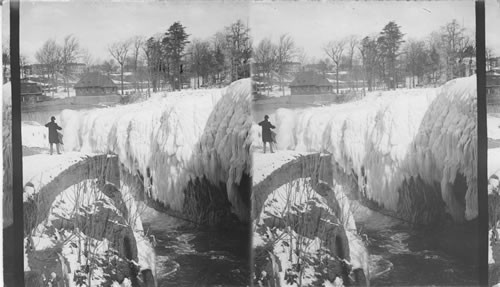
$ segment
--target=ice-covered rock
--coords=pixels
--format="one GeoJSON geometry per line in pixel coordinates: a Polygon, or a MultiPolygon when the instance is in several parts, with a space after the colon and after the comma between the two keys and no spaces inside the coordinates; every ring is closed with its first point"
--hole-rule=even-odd
{"type": "Polygon", "coordinates": [[[477,217],[477,175],[476,171],[477,145],[476,120],[476,76],[451,81],[439,88],[375,92],[358,101],[321,107],[298,110],[280,109],[270,116],[271,122],[277,126],[277,142],[279,149],[289,149],[299,151],[311,151],[331,153],[334,162],[340,166],[347,174],[355,174],[365,196],[390,210],[397,211],[399,199],[399,190],[404,182],[417,178],[430,186],[438,184],[441,198],[445,202],[447,211],[456,221],[469,220],[477,217]],[[458,192],[454,192],[454,183],[459,176],[464,177],[466,182],[465,198],[458,192]]]}
{"type": "Polygon", "coordinates": [[[221,182],[226,185],[227,195],[233,210],[243,220],[248,220],[248,203],[245,203],[244,195],[238,193],[239,185],[244,174],[250,174],[250,162],[249,147],[251,143],[249,132],[251,125],[250,113],[251,109],[251,90],[250,79],[245,79],[236,82],[224,89],[192,90],[153,95],[151,99],[143,102],[110,108],[82,112],[66,110],[61,113],[61,124],[63,128],[66,150],[100,153],[112,152],[118,155],[121,162],[132,175],[138,173],[149,180],[144,181],[147,188],[151,187],[149,196],[168,207],[181,212],[185,200],[183,191],[190,182],[198,178],[205,178],[213,184],[218,186],[221,182]]]}

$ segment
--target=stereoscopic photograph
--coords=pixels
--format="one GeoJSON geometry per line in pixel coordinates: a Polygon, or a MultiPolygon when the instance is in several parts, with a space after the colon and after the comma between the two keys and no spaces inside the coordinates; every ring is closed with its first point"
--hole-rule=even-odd
{"type": "Polygon", "coordinates": [[[488,259],[489,286],[500,286],[500,102],[500,2],[485,0],[486,50],[478,50],[476,2],[472,1],[97,1],[32,1],[2,1],[2,25],[3,241],[3,286],[87,286],[298,286],[480,286],[482,268],[488,259]],[[486,62],[487,136],[478,134],[478,99],[483,54],[486,62]],[[487,178],[479,178],[481,139],[488,142],[487,178]],[[19,49],[11,50],[11,33],[19,33],[19,49]],[[10,19],[18,11],[20,29],[10,29],[10,19]],[[22,258],[12,246],[23,234],[22,258]],[[487,209],[479,200],[480,194],[488,199],[487,209]],[[16,165],[22,164],[20,175],[16,175],[16,165]],[[488,232],[483,224],[488,213],[488,232]]]}

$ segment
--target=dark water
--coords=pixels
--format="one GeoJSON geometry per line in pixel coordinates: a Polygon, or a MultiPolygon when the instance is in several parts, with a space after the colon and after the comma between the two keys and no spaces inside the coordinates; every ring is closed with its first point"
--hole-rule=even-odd
{"type": "MultiPolygon", "coordinates": [[[[250,237],[244,229],[219,231],[207,230],[187,226],[182,222],[163,214],[156,216],[151,220],[145,220],[144,229],[147,233],[156,237],[156,262],[158,286],[249,286],[249,255],[250,237]]],[[[369,218],[357,223],[359,230],[368,237],[367,245],[370,256],[371,286],[477,286],[477,266],[469,260],[443,251],[439,246],[441,236],[434,233],[413,230],[405,225],[378,215],[370,214],[369,218]]],[[[466,237],[450,235],[455,244],[466,246],[470,240],[466,237]]]]}
{"type": "Polygon", "coordinates": [[[144,223],[144,230],[156,237],[157,245],[155,249],[158,286],[249,286],[249,255],[250,237],[246,229],[218,231],[189,227],[177,222],[177,224],[161,225],[153,223],[144,223]]]}
{"type": "Polygon", "coordinates": [[[427,286],[472,286],[477,285],[478,271],[477,267],[471,262],[457,256],[453,256],[440,250],[434,246],[430,246],[429,241],[435,241],[439,239],[432,238],[432,234],[426,234],[422,232],[413,231],[403,226],[394,226],[390,228],[382,230],[366,230],[365,233],[369,239],[369,243],[368,248],[370,255],[372,274],[371,286],[406,286],[410,285],[427,286]]]}

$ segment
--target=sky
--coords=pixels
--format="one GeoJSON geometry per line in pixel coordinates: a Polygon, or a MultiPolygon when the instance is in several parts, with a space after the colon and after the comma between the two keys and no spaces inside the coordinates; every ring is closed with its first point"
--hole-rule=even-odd
{"type": "Polygon", "coordinates": [[[149,37],[159,33],[163,33],[176,21],[180,21],[182,25],[186,27],[186,32],[191,35],[190,39],[195,38],[210,38],[217,32],[222,30],[239,19],[248,23],[248,2],[226,3],[218,2],[214,3],[202,2],[187,4],[180,2],[157,3],[147,2],[107,3],[83,1],[73,1],[69,3],[59,2],[22,2],[20,16],[20,49],[22,55],[28,56],[29,60],[34,61],[34,55],[47,39],[52,38],[61,43],[66,35],[72,34],[79,39],[81,46],[87,49],[95,59],[105,60],[110,58],[107,48],[111,43],[124,40],[137,35],[149,37]]]}
{"type": "Polygon", "coordinates": [[[298,45],[303,47],[305,51],[313,57],[324,58],[323,48],[329,41],[341,39],[353,34],[360,38],[378,34],[389,21],[394,21],[399,25],[406,38],[422,39],[452,20],[455,19],[472,33],[475,28],[475,14],[473,1],[382,1],[359,1],[353,2],[339,1],[324,3],[313,2],[303,3],[264,3],[252,5],[250,21],[255,41],[259,41],[265,37],[270,37],[276,41],[281,34],[286,33],[292,37],[298,45]]]}
{"type": "Polygon", "coordinates": [[[493,51],[495,56],[500,56],[500,0],[485,0],[485,28],[486,32],[485,39],[487,48],[491,48],[493,51]]]}
{"type": "MultiPolygon", "coordinates": [[[[138,1],[134,2],[93,2],[80,0],[67,2],[39,2],[22,1],[21,6],[21,54],[27,56],[29,60],[34,61],[34,54],[48,38],[54,38],[61,43],[65,35],[72,34],[79,39],[82,46],[88,49],[95,59],[104,60],[110,58],[107,48],[110,44],[136,35],[149,36],[166,31],[173,22],[180,21],[187,29],[187,33],[196,38],[208,38],[225,27],[239,19],[249,24],[255,45],[266,36],[276,41],[281,34],[287,33],[294,39],[298,47],[302,47],[309,57],[324,58],[323,46],[329,41],[352,35],[364,36],[378,34],[389,21],[394,21],[399,25],[406,38],[423,39],[454,18],[472,34],[475,29],[475,20],[474,1],[328,1],[317,2],[261,1],[256,2],[238,1],[192,1],[188,3],[176,1],[166,3],[138,1]]],[[[500,26],[500,5],[498,0],[486,0],[487,45],[500,57],[500,38],[497,31],[500,26]]]]}

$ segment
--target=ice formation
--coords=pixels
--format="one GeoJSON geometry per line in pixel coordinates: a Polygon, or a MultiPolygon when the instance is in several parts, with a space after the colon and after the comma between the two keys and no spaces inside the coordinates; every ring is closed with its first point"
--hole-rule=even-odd
{"type": "Polygon", "coordinates": [[[163,94],[159,93],[154,95],[147,101],[127,105],[81,112],[64,109],[60,117],[60,124],[63,128],[65,149],[84,152],[103,153],[111,152],[117,154],[121,162],[130,173],[135,174],[137,170],[144,176],[151,176],[152,187],[150,196],[176,211],[182,211],[184,200],[183,190],[189,181],[198,178],[205,177],[213,184],[226,183],[229,199],[233,206],[233,211],[242,217],[246,213],[242,208],[241,200],[234,191],[244,172],[250,175],[249,148],[251,141],[249,134],[251,123],[250,113],[251,105],[251,87],[249,78],[235,82],[225,89],[197,90],[188,90],[163,94]]]}
{"type": "MultiPolygon", "coordinates": [[[[442,197],[447,206],[447,210],[457,221],[474,219],[477,215],[476,158],[477,145],[476,122],[476,77],[472,76],[451,81],[439,88],[389,91],[371,93],[360,101],[299,110],[280,109],[270,116],[271,122],[276,125],[278,148],[305,151],[327,152],[333,154],[333,160],[347,173],[353,171],[358,175],[365,175],[367,179],[365,188],[366,196],[391,210],[396,210],[398,202],[398,189],[406,178],[419,177],[427,184],[440,183],[442,197]],[[458,173],[465,176],[468,187],[465,198],[466,203],[465,212],[454,197],[452,186],[458,173]]],[[[254,132],[254,139],[256,146],[260,144],[254,132]]],[[[362,176],[359,176],[359,184],[363,187],[362,176]]],[[[259,132],[254,126],[253,131],[259,132]]]]}

